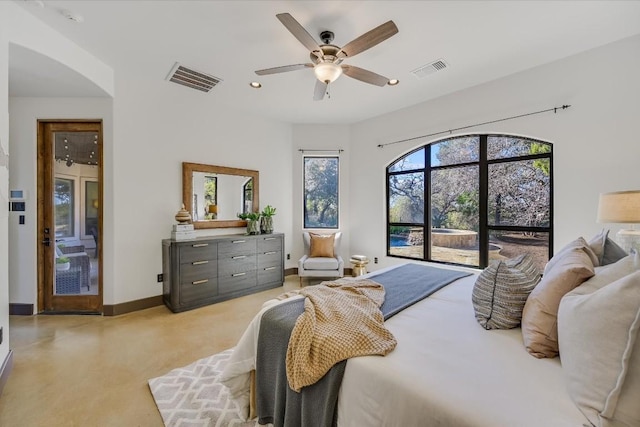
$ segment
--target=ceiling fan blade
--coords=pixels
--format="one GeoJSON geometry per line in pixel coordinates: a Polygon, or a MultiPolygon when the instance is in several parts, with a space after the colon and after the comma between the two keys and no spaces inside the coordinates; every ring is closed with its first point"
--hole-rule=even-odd
{"type": "Polygon", "coordinates": [[[344,74],[350,77],[361,81],[367,83],[379,86],[385,86],[389,82],[388,78],[373,72],[358,67],[347,65],[342,65],[342,69],[344,74]]]}
{"type": "Polygon", "coordinates": [[[314,101],[318,101],[323,99],[325,95],[327,88],[328,84],[319,80],[316,79],[316,83],[314,91],[314,98],[313,96],[314,101]]]}
{"type": "Polygon", "coordinates": [[[343,46],[338,55],[352,57],[384,41],[399,32],[398,29],[394,22],[391,20],[371,30],[343,46]]]}
{"type": "Polygon", "coordinates": [[[259,70],[254,72],[258,75],[265,75],[274,74],[292,71],[308,68],[312,68],[315,66],[309,62],[305,64],[297,64],[277,67],[259,70]]]}
{"type": "Polygon", "coordinates": [[[288,13],[283,13],[275,15],[287,29],[311,52],[316,51],[321,51],[320,47],[316,41],[306,30],[299,22],[288,13]]]}

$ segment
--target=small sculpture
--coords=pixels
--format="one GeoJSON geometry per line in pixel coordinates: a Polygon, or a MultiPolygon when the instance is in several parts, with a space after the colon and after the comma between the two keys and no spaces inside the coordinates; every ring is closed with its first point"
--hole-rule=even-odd
{"type": "Polygon", "coordinates": [[[180,224],[187,224],[191,222],[191,216],[189,212],[185,210],[185,206],[183,203],[182,206],[175,216],[176,221],[180,224]]]}

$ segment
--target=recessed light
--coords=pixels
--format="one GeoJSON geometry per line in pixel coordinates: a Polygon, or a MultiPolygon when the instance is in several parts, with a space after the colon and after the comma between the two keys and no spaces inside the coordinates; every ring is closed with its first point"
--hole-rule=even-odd
{"type": "Polygon", "coordinates": [[[391,79],[390,81],[389,79],[388,85],[393,86],[397,85],[398,83],[399,85],[399,80],[397,79],[391,79]]]}
{"type": "Polygon", "coordinates": [[[260,88],[262,87],[261,83],[257,82],[254,81],[254,82],[249,83],[249,85],[253,88],[260,88]]]}

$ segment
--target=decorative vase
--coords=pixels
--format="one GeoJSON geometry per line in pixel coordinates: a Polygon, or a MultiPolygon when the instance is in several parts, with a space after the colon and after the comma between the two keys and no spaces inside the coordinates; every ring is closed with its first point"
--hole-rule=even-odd
{"type": "Polygon", "coordinates": [[[259,220],[254,220],[248,219],[247,222],[247,234],[251,235],[255,235],[260,234],[259,220]]]}
{"type": "Polygon", "coordinates": [[[189,212],[185,210],[185,206],[183,203],[182,206],[180,210],[176,213],[175,218],[178,223],[182,224],[186,224],[191,222],[191,216],[189,212]]]}
{"type": "Polygon", "coordinates": [[[70,269],[70,262],[65,262],[67,263],[57,263],[56,266],[56,270],[59,271],[65,271],[70,269]]]}
{"type": "Polygon", "coordinates": [[[269,217],[261,217],[260,227],[261,233],[268,234],[274,233],[273,232],[273,219],[270,215],[269,217]]]}

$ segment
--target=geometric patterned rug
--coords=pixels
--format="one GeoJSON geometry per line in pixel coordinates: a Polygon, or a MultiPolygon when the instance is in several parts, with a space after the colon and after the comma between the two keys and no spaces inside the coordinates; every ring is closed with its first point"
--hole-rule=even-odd
{"type": "Polygon", "coordinates": [[[201,359],[183,368],[174,369],[165,375],[148,381],[150,389],[166,427],[261,427],[256,420],[245,422],[240,417],[237,405],[229,397],[228,389],[219,382],[219,377],[233,350],[229,349],[222,352],[206,358],[201,359]]]}

